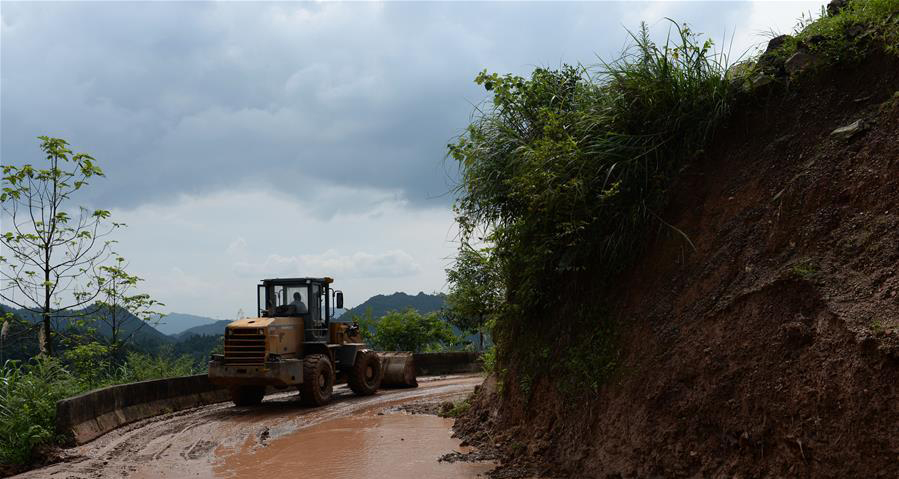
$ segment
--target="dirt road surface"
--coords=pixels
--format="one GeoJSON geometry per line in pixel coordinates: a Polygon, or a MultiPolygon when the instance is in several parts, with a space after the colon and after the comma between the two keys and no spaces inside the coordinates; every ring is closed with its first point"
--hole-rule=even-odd
{"type": "Polygon", "coordinates": [[[236,407],[227,402],[149,419],[113,431],[87,444],[67,450],[63,462],[15,476],[21,479],[52,478],[68,479],[109,478],[264,478],[268,477],[351,478],[443,478],[448,479],[476,477],[492,468],[490,463],[439,463],[437,458],[454,450],[466,452],[451,435],[451,420],[429,415],[411,415],[395,411],[397,406],[423,401],[457,400],[468,395],[483,378],[470,375],[422,379],[418,388],[380,391],[376,396],[356,397],[345,387],[336,388],[333,403],[321,408],[300,407],[295,391],[268,396],[260,407],[236,407]]]}

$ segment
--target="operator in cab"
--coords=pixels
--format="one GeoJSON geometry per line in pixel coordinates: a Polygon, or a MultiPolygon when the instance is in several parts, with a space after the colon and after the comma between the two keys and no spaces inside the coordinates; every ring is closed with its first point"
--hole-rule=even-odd
{"type": "Polygon", "coordinates": [[[308,312],[307,306],[302,302],[301,296],[299,292],[295,292],[293,295],[293,301],[289,304],[290,310],[296,314],[307,314],[308,312]]]}

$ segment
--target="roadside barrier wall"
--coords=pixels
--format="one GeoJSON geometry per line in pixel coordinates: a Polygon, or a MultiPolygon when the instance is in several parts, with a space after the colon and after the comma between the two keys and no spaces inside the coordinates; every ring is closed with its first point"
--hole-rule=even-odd
{"type": "MultiPolygon", "coordinates": [[[[158,415],[231,400],[227,389],[211,384],[205,374],[198,375],[146,381],[112,386],[62,400],[57,403],[56,427],[59,433],[71,436],[75,444],[83,444],[123,425],[158,415]]],[[[441,353],[415,353],[414,358],[417,376],[472,373],[481,371],[482,367],[478,353],[458,352],[441,353]]]]}
{"type": "Polygon", "coordinates": [[[413,355],[416,368],[416,372],[418,376],[457,374],[480,372],[483,367],[483,363],[479,359],[481,354],[473,352],[444,352],[442,353],[416,353],[413,355]]]}
{"type": "Polygon", "coordinates": [[[59,401],[57,405],[56,425],[58,433],[71,434],[76,444],[82,444],[123,425],[157,415],[230,400],[229,390],[211,384],[206,374],[147,381],[111,386],[59,401]]]}

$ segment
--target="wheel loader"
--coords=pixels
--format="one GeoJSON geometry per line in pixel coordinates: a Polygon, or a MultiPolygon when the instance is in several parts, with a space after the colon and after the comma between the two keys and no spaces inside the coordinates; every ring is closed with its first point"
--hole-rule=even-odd
{"type": "Polygon", "coordinates": [[[358,324],[333,320],[332,306],[343,308],[343,293],[332,288],[333,278],[283,278],[262,280],[257,289],[257,317],[236,320],[226,327],[224,338],[224,354],[213,355],[209,363],[208,376],[212,383],[228,387],[235,405],[246,406],[260,404],[269,386],[280,389],[299,387],[301,401],[306,405],[320,406],[330,402],[334,385],[344,380],[356,395],[372,395],[383,385],[416,386],[412,356],[408,353],[388,353],[381,357],[365,345],[360,335],[358,324]]]}

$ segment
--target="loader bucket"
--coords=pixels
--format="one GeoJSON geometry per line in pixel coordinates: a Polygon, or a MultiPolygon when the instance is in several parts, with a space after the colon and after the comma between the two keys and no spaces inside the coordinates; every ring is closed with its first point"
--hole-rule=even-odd
{"type": "Polygon", "coordinates": [[[388,387],[403,388],[406,387],[417,387],[416,371],[415,367],[413,354],[410,352],[383,352],[378,353],[382,366],[382,374],[381,387],[388,387]]]}

